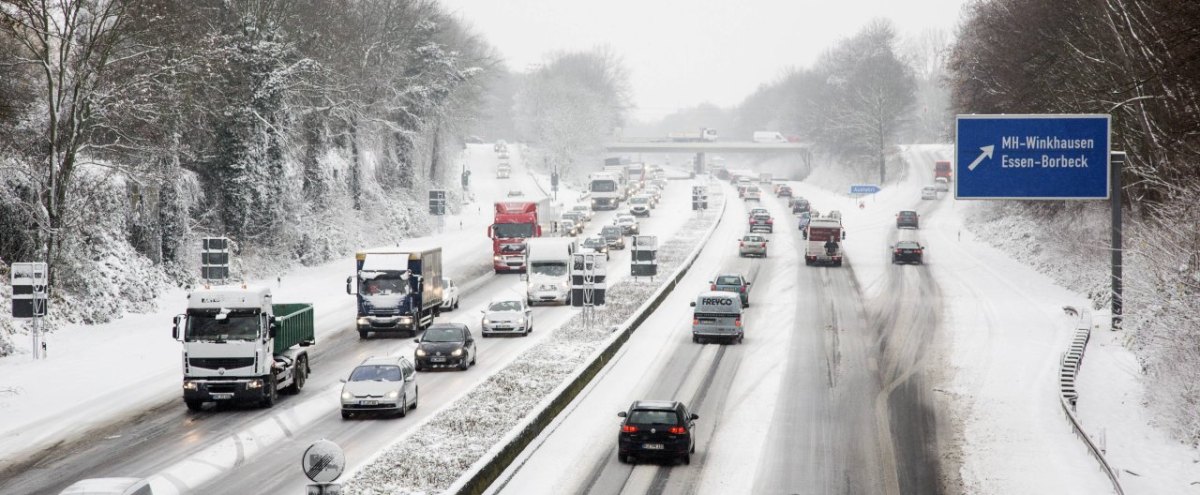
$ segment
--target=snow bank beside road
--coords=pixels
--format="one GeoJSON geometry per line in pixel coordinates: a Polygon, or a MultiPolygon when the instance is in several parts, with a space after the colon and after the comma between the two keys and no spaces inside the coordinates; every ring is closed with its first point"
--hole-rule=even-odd
{"type": "MultiPolygon", "coordinates": [[[[609,288],[606,306],[597,309],[590,324],[578,314],[556,331],[551,339],[527,351],[506,369],[493,376],[459,401],[441,411],[413,434],[399,439],[397,443],[357,469],[345,486],[347,493],[365,495],[434,492],[443,491],[513,430],[530,411],[536,410],[543,401],[609,340],[616,337],[608,327],[626,320],[654,294],[666,277],[657,282],[627,279],[609,288]]],[[[720,216],[718,207],[691,217],[675,238],[661,246],[658,253],[660,273],[673,273],[720,216]]]]}

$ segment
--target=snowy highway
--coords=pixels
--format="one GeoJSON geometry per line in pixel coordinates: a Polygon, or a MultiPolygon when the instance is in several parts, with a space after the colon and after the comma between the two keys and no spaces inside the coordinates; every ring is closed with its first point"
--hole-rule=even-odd
{"type": "MultiPolygon", "coordinates": [[[[880,312],[869,311],[853,274],[855,259],[842,268],[804,266],[802,241],[783,200],[768,196],[763,202],[777,220],[767,259],[738,258],[736,238],[745,232],[748,207],[732,208],[693,270],[657,312],[643,326],[604,373],[526,453],[493,489],[505,493],[932,493],[937,491],[936,433],[919,372],[925,347],[938,329],[936,288],[925,266],[896,266],[887,271],[889,302],[880,312]],[[638,399],[681,400],[697,415],[697,450],[689,465],[621,464],[615,454],[619,412],[638,399]],[[691,313],[688,303],[716,273],[741,272],[753,280],[746,320],[746,339],[742,345],[693,344],[690,338],[691,313]]],[[[848,222],[848,243],[872,241],[856,234],[856,225],[848,222]]],[[[820,194],[801,184],[793,183],[800,195],[814,197],[820,194]]]]}

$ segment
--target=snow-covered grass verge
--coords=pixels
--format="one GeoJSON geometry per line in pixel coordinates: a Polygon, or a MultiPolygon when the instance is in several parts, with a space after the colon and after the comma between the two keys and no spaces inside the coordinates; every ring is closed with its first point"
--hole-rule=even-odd
{"type": "MultiPolygon", "coordinates": [[[[345,485],[346,493],[363,495],[444,492],[469,470],[478,473],[498,451],[508,449],[513,456],[521,449],[513,443],[514,436],[535,436],[538,431],[529,431],[528,417],[544,411],[559,397],[574,375],[576,379],[587,363],[595,363],[603,350],[631,329],[631,325],[623,332],[613,332],[611,327],[648,311],[655,294],[679,276],[679,272],[698,251],[699,245],[711,232],[723,210],[722,205],[690,218],[675,238],[661,246],[658,252],[659,272],[673,275],[660,277],[657,282],[626,279],[608,288],[606,306],[596,309],[589,321],[579,313],[556,331],[550,339],[526,351],[509,366],[482,383],[460,400],[441,410],[410,435],[405,436],[354,471],[345,485]]],[[[493,466],[488,470],[498,474],[506,466],[493,466]]]]}

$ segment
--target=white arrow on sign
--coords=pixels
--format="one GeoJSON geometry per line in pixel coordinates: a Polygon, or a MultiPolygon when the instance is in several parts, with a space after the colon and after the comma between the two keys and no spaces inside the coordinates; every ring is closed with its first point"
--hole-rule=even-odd
{"type": "Polygon", "coordinates": [[[968,171],[973,171],[985,158],[989,159],[993,157],[994,145],[988,145],[980,148],[982,152],[980,156],[975,159],[968,167],[968,171]]]}

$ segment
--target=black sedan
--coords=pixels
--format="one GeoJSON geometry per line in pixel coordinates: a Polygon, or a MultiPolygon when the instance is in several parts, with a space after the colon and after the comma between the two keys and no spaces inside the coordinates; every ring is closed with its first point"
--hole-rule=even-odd
{"type": "Polygon", "coordinates": [[[892,261],[893,264],[907,263],[919,264],[923,264],[923,246],[914,241],[899,241],[893,246],[892,261]]]}
{"type": "Polygon", "coordinates": [[[689,413],[686,407],[679,401],[643,401],[634,401],[628,411],[620,411],[617,416],[623,418],[618,438],[618,459],[622,464],[644,459],[658,459],[679,460],[686,464],[690,464],[690,455],[695,452],[695,440],[693,432],[698,415],[689,413]]]}
{"type": "Polygon", "coordinates": [[[415,367],[418,371],[434,368],[443,368],[456,367],[461,370],[466,370],[476,363],[476,345],[470,331],[466,325],[458,323],[438,323],[430,326],[420,338],[414,339],[418,345],[415,351],[415,367]]]}
{"type": "Polygon", "coordinates": [[[896,222],[897,228],[906,228],[919,229],[919,215],[916,211],[904,210],[898,213],[896,217],[896,222]]]}

